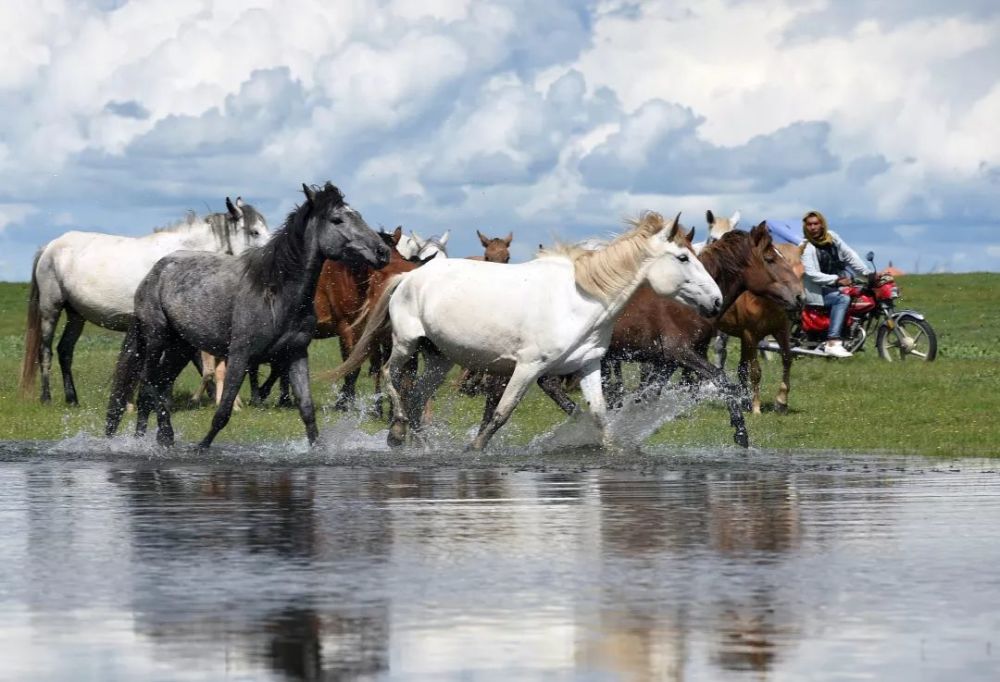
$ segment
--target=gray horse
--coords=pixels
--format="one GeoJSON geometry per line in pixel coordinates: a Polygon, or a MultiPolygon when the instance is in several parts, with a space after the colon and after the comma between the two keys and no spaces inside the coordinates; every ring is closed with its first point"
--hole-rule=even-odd
{"type": "Polygon", "coordinates": [[[341,259],[378,268],[389,262],[390,250],[359,214],[345,202],[341,191],[328,182],[322,189],[302,185],[307,201],[290,213],[284,225],[267,244],[236,257],[200,252],[177,252],[159,260],[139,285],[135,297],[135,319],[130,327],[117,362],[107,414],[106,435],[112,436],[119,426],[128,398],[139,383],[136,436],[144,436],[150,411],[155,410],[158,422],[157,443],[170,446],[174,440],[168,401],[176,377],[197,350],[228,358],[223,396],[200,448],[208,447],[228,421],[248,367],[266,361],[277,369],[287,369],[310,444],[317,442],[318,434],[309,385],[307,350],[316,322],[313,301],[317,281],[324,259],[341,259]]]}

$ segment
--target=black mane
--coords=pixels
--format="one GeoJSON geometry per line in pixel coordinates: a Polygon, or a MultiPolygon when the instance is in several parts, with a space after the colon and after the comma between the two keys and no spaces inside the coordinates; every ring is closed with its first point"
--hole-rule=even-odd
{"type": "Polygon", "coordinates": [[[321,189],[313,184],[314,198],[294,207],[283,224],[265,245],[246,250],[241,256],[246,264],[244,276],[254,290],[261,293],[278,290],[303,267],[304,255],[304,234],[308,218],[315,212],[323,215],[330,205],[336,206],[344,204],[344,197],[338,188],[328,182],[321,189]]]}

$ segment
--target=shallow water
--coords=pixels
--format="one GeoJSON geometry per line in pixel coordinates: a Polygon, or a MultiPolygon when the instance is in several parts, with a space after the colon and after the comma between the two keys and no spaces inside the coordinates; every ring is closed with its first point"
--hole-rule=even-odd
{"type": "Polygon", "coordinates": [[[206,454],[162,451],[124,439],[110,442],[82,436],[58,443],[0,444],[0,680],[77,680],[486,679],[686,680],[997,679],[1000,671],[1000,469],[994,462],[803,454],[638,450],[611,455],[593,450],[508,451],[472,457],[441,450],[386,453],[375,437],[357,436],[348,450],[307,450],[300,442],[256,448],[219,447],[206,454]]]}

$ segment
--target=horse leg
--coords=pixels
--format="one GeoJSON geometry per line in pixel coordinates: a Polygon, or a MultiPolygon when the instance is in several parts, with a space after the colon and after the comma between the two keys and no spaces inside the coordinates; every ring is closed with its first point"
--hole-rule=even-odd
{"type": "MultiPolygon", "coordinates": [[[[485,377],[484,384],[485,400],[483,416],[480,425],[480,432],[482,432],[493,418],[495,414],[497,406],[510,378],[506,375],[489,374],[485,377]]],[[[553,379],[556,384],[559,384],[558,390],[562,392],[561,379],[557,376],[550,377],[539,377],[538,383],[541,387],[544,379],[553,379]]],[[[575,410],[575,403],[573,407],[575,410]]]]}
{"type": "MultiPolygon", "coordinates": [[[[226,373],[227,363],[226,359],[221,357],[217,358],[213,357],[213,361],[215,365],[214,371],[212,376],[215,384],[215,395],[214,402],[216,406],[221,402],[224,386],[226,373]]],[[[239,396],[237,396],[234,405],[234,411],[240,411],[242,408],[242,402],[239,396]]]]}
{"type": "Polygon", "coordinates": [[[198,387],[191,397],[191,403],[196,405],[200,404],[202,397],[207,391],[210,384],[212,383],[215,372],[215,358],[209,353],[199,351],[197,354],[201,363],[200,373],[201,379],[198,387]]]}
{"type": "Polygon", "coordinates": [[[416,340],[409,340],[405,343],[397,338],[393,344],[391,353],[388,360],[382,368],[385,391],[389,395],[392,411],[392,419],[387,437],[387,444],[394,447],[404,444],[407,431],[407,417],[404,407],[404,401],[400,390],[404,368],[416,350],[416,340]]]}
{"type": "MultiPolygon", "coordinates": [[[[571,416],[578,410],[578,406],[569,397],[563,386],[562,377],[557,375],[546,375],[538,378],[537,383],[544,393],[552,399],[566,414],[571,416]]],[[[498,401],[504,387],[501,387],[494,399],[498,401]]],[[[490,392],[494,387],[492,386],[487,389],[487,400],[489,401],[490,392]]]]}
{"type": "Polygon", "coordinates": [[[289,408],[294,406],[290,390],[290,379],[287,370],[282,370],[277,376],[279,383],[279,397],[277,403],[279,407],[289,408]]]}
{"type": "Polygon", "coordinates": [[[174,445],[174,434],[170,417],[170,402],[173,385],[177,377],[190,360],[189,349],[182,346],[175,345],[165,350],[157,368],[157,373],[151,384],[156,393],[153,397],[157,418],[157,443],[161,446],[167,447],[174,445]]]}
{"type": "Polygon", "coordinates": [[[721,332],[718,332],[713,341],[713,348],[715,352],[716,360],[716,366],[722,369],[724,369],[727,357],[727,347],[729,336],[721,332]]]}
{"type": "Polygon", "coordinates": [[[509,418],[513,410],[523,397],[528,389],[542,373],[545,369],[538,363],[518,363],[515,368],[499,401],[493,416],[486,424],[481,427],[477,436],[466,449],[471,450],[482,450],[496,432],[509,418]]]}
{"type": "Polygon", "coordinates": [[[607,407],[604,396],[602,382],[602,361],[597,361],[586,364],[581,372],[581,390],[590,412],[595,419],[602,432],[602,441],[606,443],[608,434],[606,429],[607,407]]]}
{"type": "Polygon", "coordinates": [[[315,416],[315,409],[312,400],[309,379],[307,349],[303,348],[301,352],[295,356],[287,366],[287,373],[292,389],[297,400],[300,416],[305,426],[307,438],[310,445],[315,445],[319,436],[315,416]]]}
{"type": "Polygon", "coordinates": [[[747,330],[743,330],[741,337],[741,358],[738,372],[743,393],[743,399],[744,407],[751,410],[753,414],[761,414],[760,388],[761,370],[757,349],[757,344],[753,334],[747,330]]]}
{"type": "Polygon", "coordinates": [[[780,348],[782,360],[782,379],[778,394],[776,396],[774,408],[777,413],[784,414],[788,412],[788,397],[790,389],[790,377],[793,358],[791,351],[790,333],[789,326],[786,322],[781,329],[773,335],[780,348]]]}
{"type": "Polygon", "coordinates": [[[730,415],[730,423],[734,430],[734,440],[739,446],[749,447],[749,438],[745,422],[740,396],[741,392],[728,378],[723,370],[710,363],[706,358],[689,347],[678,354],[675,360],[684,368],[706,380],[712,380],[720,387],[730,415]]]}
{"type": "Polygon", "coordinates": [[[624,397],[624,385],[622,377],[622,363],[620,359],[610,359],[606,353],[600,362],[600,373],[604,388],[609,398],[608,401],[612,407],[619,408],[622,406],[624,397]]]}
{"type": "MultiPolygon", "coordinates": [[[[356,383],[360,374],[360,368],[346,375],[343,380],[337,400],[334,404],[333,409],[340,411],[347,411],[354,406],[356,395],[356,383]]],[[[354,344],[352,339],[346,338],[346,334],[342,333],[338,339],[341,351],[342,361],[346,361],[350,354],[354,344]]]]}
{"type": "Polygon", "coordinates": [[[155,330],[156,333],[142,335],[147,340],[142,360],[142,369],[140,373],[138,395],[136,403],[136,421],[135,434],[136,438],[143,438],[146,433],[150,414],[157,404],[157,387],[154,382],[159,375],[159,367],[163,354],[167,349],[167,340],[162,330],[155,330]]]}
{"type": "Polygon", "coordinates": [[[40,333],[39,362],[41,385],[40,401],[44,403],[51,402],[50,378],[52,359],[52,346],[59,317],[62,310],[61,306],[56,308],[53,312],[43,311],[41,315],[40,333]]]}
{"type": "Polygon", "coordinates": [[[444,381],[454,363],[435,348],[427,344],[424,348],[425,368],[423,373],[416,382],[413,390],[409,392],[408,409],[408,417],[412,433],[416,435],[420,431],[425,410],[429,400],[444,381]]]}
{"type": "Polygon", "coordinates": [[[85,322],[84,318],[71,307],[66,306],[67,320],[63,333],[57,347],[58,357],[63,381],[66,404],[79,406],[78,399],[71,371],[72,367],[74,348],[82,332],[85,322]]]}
{"type": "Polygon", "coordinates": [[[209,447],[216,436],[226,425],[230,419],[235,401],[244,379],[249,363],[249,359],[245,353],[231,348],[227,363],[223,394],[220,402],[213,417],[212,424],[209,432],[199,444],[200,449],[209,447]]]}

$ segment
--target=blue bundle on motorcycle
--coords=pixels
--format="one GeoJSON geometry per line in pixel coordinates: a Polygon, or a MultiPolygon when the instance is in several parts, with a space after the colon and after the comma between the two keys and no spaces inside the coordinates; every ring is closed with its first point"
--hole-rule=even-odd
{"type": "Polygon", "coordinates": [[[785,243],[798,244],[803,241],[803,237],[801,228],[785,221],[765,220],[767,227],[771,234],[772,238],[775,243],[785,243]]]}

